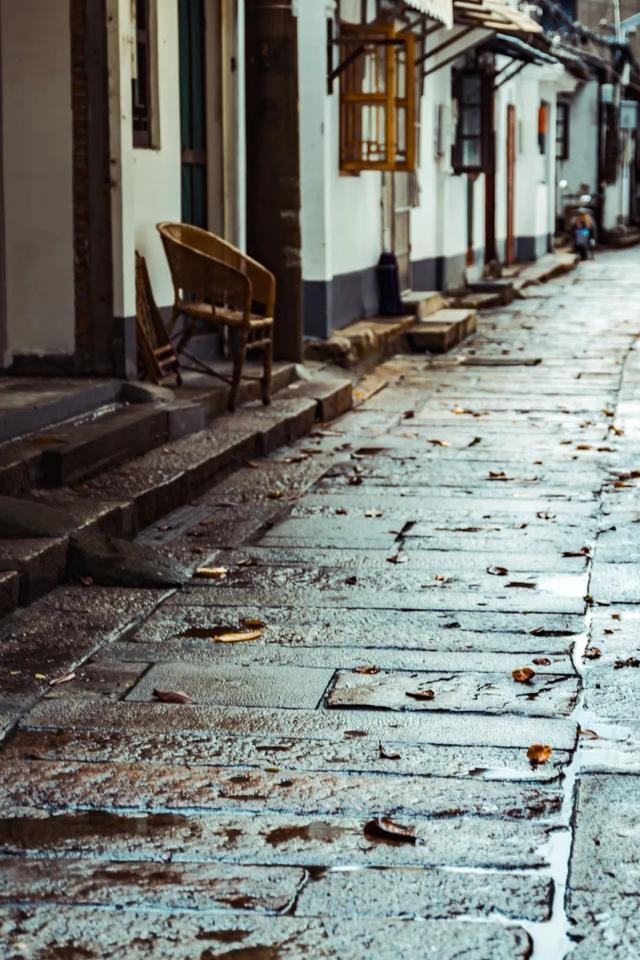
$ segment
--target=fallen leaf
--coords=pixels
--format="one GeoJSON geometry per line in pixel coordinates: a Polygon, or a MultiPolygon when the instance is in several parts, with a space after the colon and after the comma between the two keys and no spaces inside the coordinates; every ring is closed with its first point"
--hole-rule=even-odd
{"type": "Polygon", "coordinates": [[[597,448],[598,453],[599,452],[615,452],[614,448],[612,448],[608,446],[602,446],[597,448]]]}
{"type": "Polygon", "coordinates": [[[551,746],[538,743],[534,743],[527,749],[527,757],[532,765],[538,765],[545,764],[550,758],[552,754],[552,750],[551,746]]]}
{"type": "Polygon", "coordinates": [[[216,642],[223,643],[232,643],[252,641],[261,638],[263,634],[263,628],[258,629],[235,631],[230,631],[222,633],[214,634],[213,638],[216,642]]]}
{"type": "Polygon", "coordinates": [[[260,468],[260,464],[253,460],[246,460],[245,462],[245,466],[246,466],[253,469],[258,469],[260,468]]]}
{"type": "Polygon", "coordinates": [[[562,558],[578,558],[588,556],[590,556],[590,547],[586,546],[577,551],[566,551],[562,553],[562,558]]]}
{"type": "Polygon", "coordinates": [[[608,408],[602,408],[602,413],[607,417],[613,418],[615,415],[614,411],[613,411],[608,408]]]}
{"type": "Polygon", "coordinates": [[[482,438],[480,437],[474,437],[467,446],[469,448],[474,446],[482,442],[482,438]]]}
{"type": "Polygon", "coordinates": [[[578,732],[580,736],[586,739],[590,739],[592,740],[599,739],[599,735],[594,731],[590,729],[580,727],[578,732]]]}
{"type": "Polygon", "coordinates": [[[444,575],[435,575],[434,579],[438,582],[445,583],[449,581],[449,577],[448,577],[444,575]]]}
{"type": "Polygon", "coordinates": [[[380,668],[375,665],[361,665],[354,668],[353,672],[357,674],[370,675],[374,675],[380,673],[380,668]]]}
{"type": "Polygon", "coordinates": [[[357,576],[353,575],[348,577],[344,581],[346,585],[356,585],[357,583],[357,576]]]}
{"type": "Polygon", "coordinates": [[[251,557],[245,559],[238,562],[238,567],[253,567],[258,566],[258,561],[255,557],[251,557]]]}
{"type": "Polygon", "coordinates": [[[240,624],[245,627],[252,629],[262,629],[266,628],[266,623],[260,619],[256,618],[240,618],[240,624]]]}
{"type": "Polygon", "coordinates": [[[408,562],[409,558],[406,554],[401,551],[397,552],[399,553],[393,555],[386,558],[387,562],[396,564],[400,564],[408,562]]]}
{"type": "Polygon", "coordinates": [[[397,753],[388,753],[383,747],[382,743],[379,743],[379,753],[380,759],[389,760],[397,760],[401,759],[401,754],[397,753]]]}
{"type": "Polygon", "coordinates": [[[611,615],[611,619],[618,620],[619,622],[622,618],[622,615],[618,613],[611,615]]]}
{"type": "Polygon", "coordinates": [[[46,680],[47,678],[46,674],[40,673],[34,673],[34,678],[38,680],[46,680]]]}
{"type": "Polygon", "coordinates": [[[369,509],[364,512],[364,516],[368,518],[376,518],[384,516],[384,512],[378,509],[369,509]]]}
{"type": "Polygon", "coordinates": [[[344,508],[340,507],[335,509],[335,514],[343,516],[343,515],[347,515],[348,511],[344,508]]]}
{"type": "Polygon", "coordinates": [[[76,672],[72,672],[67,674],[49,681],[49,686],[55,686],[69,682],[70,682],[76,678],[76,672]]]}
{"type": "Polygon", "coordinates": [[[506,576],[509,572],[506,567],[498,566],[488,566],[487,569],[487,573],[491,575],[498,576],[506,576]]]}
{"type": "Polygon", "coordinates": [[[602,657],[602,650],[599,648],[594,646],[586,649],[584,653],[584,659],[590,660],[594,660],[598,659],[602,657]]]}
{"type": "Polygon", "coordinates": [[[504,471],[490,471],[487,477],[491,480],[507,480],[508,478],[504,471]]]}
{"type": "Polygon", "coordinates": [[[274,490],[267,494],[268,498],[274,500],[282,499],[284,496],[284,492],[279,490],[274,490]]]}
{"type": "Polygon", "coordinates": [[[228,572],[227,568],[223,567],[200,567],[195,572],[194,576],[199,578],[214,579],[220,579],[226,577],[228,572]]]}
{"type": "Polygon", "coordinates": [[[623,436],[625,432],[624,429],[619,426],[615,424],[611,425],[611,429],[616,436],[623,436]]]}
{"type": "Polygon", "coordinates": [[[412,828],[401,825],[396,823],[389,818],[378,818],[368,821],[364,826],[364,834],[370,838],[396,842],[416,844],[416,835],[412,828]]]}
{"type": "Polygon", "coordinates": [[[631,668],[640,668],[640,659],[633,657],[629,657],[624,660],[616,660],[614,665],[614,669],[631,668]]]}
{"type": "Polygon", "coordinates": [[[579,444],[575,446],[577,450],[586,451],[590,450],[592,449],[592,445],[588,444],[579,444]]]}
{"type": "Polygon", "coordinates": [[[512,674],[513,679],[518,683],[528,683],[535,675],[535,671],[529,667],[513,669],[512,674]]]}
{"type": "Polygon", "coordinates": [[[435,697],[435,692],[429,689],[427,690],[407,691],[406,696],[410,697],[417,700],[432,701],[435,697]]]}
{"type": "Polygon", "coordinates": [[[181,704],[192,704],[196,702],[185,693],[181,691],[177,691],[154,689],[153,692],[153,697],[161,702],[181,704]]]}
{"type": "Polygon", "coordinates": [[[539,519],[550,520],[555,519],[557,516],[547,511],[539,511],[535,514],[539,519]]]}
{"type": "Polygon", "coordinates": [[[85,586],[89,587],[90,586],[94,585],[94,580],[93,578],[89,576],[84,576],[86,577],[82,577],[80,582],[85,586]]]}
{"type": "Polygon", "coordinates": [[[415,411],[413,410],[408,410],[404,412],[403,411],[402,418],[404,420],[413,419],[415,416],[415,411]]]}
{"type": "Polygon", "coordinates": [[[356,474],[348,477],[348,485],[357,486],[363,484],[363,478],[360,474],[356,474]]]}
{"type": "Polygon", "coordinates": [[[536,589],[537,584],[523,581],[509,581],[506,585],[507,588],[513,588],[536,589]]]}
{"type": "Polygon", "coordinates": [[[435,446],[442,447],[450,447],[450,442],[445,440],[429,438],[427,442],[435,446]]]}
{"type": "Polygon", "coordinates": [[[532,660],[535,665],[540,666],[547,666],[551,665],[551,660],[546,657],[539,657],[532,660]]]}

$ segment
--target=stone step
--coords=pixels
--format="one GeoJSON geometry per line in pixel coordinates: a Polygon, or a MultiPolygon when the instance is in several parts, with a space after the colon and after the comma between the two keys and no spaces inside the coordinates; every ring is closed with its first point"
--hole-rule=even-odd
{"type": "Polygon", "coordinates": [[[122,389],[122,382],[117,380],[68,380],[64,379],[23,377],[4,377],[0,382],[0,442],[44,429],[54,423],[70,418],[80,416],[101,406],[116,401],[122,389]]]}
{"type": "Polygon", "coordinates": [[[442,294],[437,291],[412,291],[402,295],[402,303],[407,312],[412,314],[419,319],[425,319],[443,308],[445,304],[442,294]]]}
{"type": "Polygon", "coordinates": [[[434,314],[426,320],[415,323],[407,332],[407,340],[412,351],[417,352],[428,351],[432,353],[444,353],[451,349],[476,330],[476,314],[474,310],[462,309],[443,309],[434,314]]]}
{"type": "Polygon", "coordinates": [[[333,333],[327,340],[316,340],[308,342],[305,347],[305,359],[333,363],[361,374],[366,373],[401,349],[403,336],[416,319],[415,313],[392,317],[376,316],[358,321],[333,333]]]}
{"type": "MultiPolygon", "coordinates": [[[[81,485],[35,490],[25,490],[20,498],[7,498],[0,504],[5,516],[14,516],[23,525],[34,524],[34,534],[16,539],[15,533],[0,540],[0,611],[5,613],[17,605],[27,605],[65,579],[69,570],[69,542],[74,533],[95,531],[130,540],[141,530],[176,508],[188,503],[212,486],[232,468],[247,459],[268,454],[283,444],[295,441],[310,431],[317,422],[333,419],[350,409],[352,400],[352,385],[349,379],[324,377],[292,384],[276,396],[268,408],[260,402],[214,419],[208,428],[174,439],[169,439],[142,454],[85,480],[81,485]],[[47,507],[57,508],[49,530],[47,507]]],[[[164,409],[164,416],[170,419],[170,410],[164,409]]]]}
{"type": "Polygon", "coordinates": [[[470,281],[467,285],[471,292],[477,294],[489,294],[498,298],[497,303],[504,305],[508,305],[515,299],[515,293],[513,283],[509,278],[490,278],[474,281],[470,281]]]}
{"type": "Polygon", "coordinates": [[[504,303],[501,293],[497,292],[493,293],[477,293],[472,291],[467,293],[457,295],[450,300],[450,306],[454,308],[473,310],[485,310],[497,308],[504,305],[504,303]]]}

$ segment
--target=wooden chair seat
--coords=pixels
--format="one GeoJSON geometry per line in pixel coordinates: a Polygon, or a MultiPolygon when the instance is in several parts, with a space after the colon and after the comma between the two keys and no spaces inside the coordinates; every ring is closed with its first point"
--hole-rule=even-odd
{"type": "MultiPolygon", "coordinates": [[[[189,303],[179,301],[179,309],[183,315],[208,323],[240,327],[246,322],[242,311],[234,310],[200,301],[189,303]]],[[[251,313],[248,320],[250,328],[258,328],[269,327],[273,325],[273,318],[251,313]]]]}
{"type": "MultiPolygon", "coordinates": [[[[228,409],[234,410],[246,355],[250,351],[260,351],[263,358],[262,397],[265,404],[269,403],[272,372],[273,334],[276,286],[273,274],[237,248],[201,228],[179,223],[159,223],[157,227],[165,250],[174,288],[174,302],[172,314],[172,330],[180,316],[186,321],[180,336],[177,352],[184,350],[200,321],[210,325],[229,327],[236,332],[227,340],[233,363],[228,409]],[[253,312],[256,306],[260,312],[253,312]]],[[[199,365],[215,376],[226,378],[198,359],[199,365]]]]}

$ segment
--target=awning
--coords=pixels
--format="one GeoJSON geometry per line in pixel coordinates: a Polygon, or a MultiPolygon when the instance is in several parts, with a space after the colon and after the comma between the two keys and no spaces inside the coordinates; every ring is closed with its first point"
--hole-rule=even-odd
{"type": "Polygon", "coordinates": [[[454,19],[457,24],[503,32],[526,34],[533,34],[542,33],[542,26],[526,14],[500,0],[454,0],[454,19]]]}
{"type": "Polygon", "coordinates": [[[453,0],[408,0],[408,6],[438,21],[448,28],[452,27],[454,22],[453,5],[453,0]]]}
{"type": "Polygon", "coordinates": [[[555,64],[559,62],[558,58],[526,43],[519,38],[498,33],[483,45],[481,49],[497,54],[506,56],[513,60],[518,60],[528,64],[555,64]]]}

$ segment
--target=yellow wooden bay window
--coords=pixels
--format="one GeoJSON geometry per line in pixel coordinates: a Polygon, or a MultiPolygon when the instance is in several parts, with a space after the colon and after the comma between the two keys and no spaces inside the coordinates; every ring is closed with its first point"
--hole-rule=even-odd
{"type": "Polygon", "coordinates": [[[416,164],[416,105],[417,91],[415,61],[415,36],[407,32],[397,32],[391,24],[367,27],[342,24],[340,34],[340,170],[355,173],[368,170],[389,171],[414,171],[416,164]]]}

